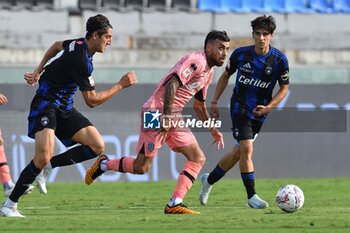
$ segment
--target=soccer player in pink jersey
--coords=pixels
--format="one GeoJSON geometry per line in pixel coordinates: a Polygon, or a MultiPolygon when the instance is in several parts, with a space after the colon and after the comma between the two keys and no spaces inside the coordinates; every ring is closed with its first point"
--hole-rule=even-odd
{"type": "MultiPolygon", "coordinates": [[[[106,155],[101,155],[93,165],[89,169],[86,174],[85,183],[89,185],[99,176],[108,170],[112,170],[120,172],[126,172],[134,174],[143,174],[149,170],[154,156],[165,141],[171,149],[184,155],[187,160],[182,171],[179,175],[176,187],[172,197],[164,209],[164,213],[169,214],[199,214],[199,212],[187,208],[183,203],[183,199],[195,180],[206,160],[205,156],[191,130],[170,124],[174,117],[178,116],[181,112],[184,106],[194,97],[194,108],[200,121],[206,121],[210,118],[206,108],[205,102],[208,87],[212,80],[214,73],[213,66],[222,66],[226,58],[230,40],[225,31],[221,31],[213,30],[206,37],[204,45],[204,51],[198,52],[193,52],[182,58],[178,62],[158,84],[152,96],[144,103],[141,115],[141,124],[138,144],[136,149],[137,157],[123,157],[119,159],[110,160],[106,155]],[[162,119],[158,121],[159,125],[158,130],[152,129],[147,129],[147,125],[144,124],[144,116],[151,113],[150,123],[157,119],[162,119]]],[[[219,150],[224,147],[223,136],[215,127],[209,129],[219,150]]]]}

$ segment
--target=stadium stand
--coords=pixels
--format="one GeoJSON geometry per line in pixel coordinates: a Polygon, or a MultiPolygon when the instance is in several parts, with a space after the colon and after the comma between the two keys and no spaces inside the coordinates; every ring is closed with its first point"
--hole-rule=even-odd
{"type": "Polygon", "coordinates": [[[350,0],[333,0],[333,8],[335,13],[350,13],[350,0]]]}
{"type": "Polygon", "coordinates": [[[168,11],[172,9],[172,0],[149,0],[148,2],[148,6],[151,10],[168,11]]]}
{"type": "Polygon", "coordinates": [[[102,0],[79,0],[78,5],[79,9],[82,10],[100,10],[102,7],[102,0]]]}
{"type": "Polygon", "coordinates": [[[285,0],[285,13],[311,13],[316,12],[308,6],[308,2],[304,0],[285,0]]]}
{"type": "Polygon", "coordinates": [[[316,11],[316,12],[325,13],[333,13],[333,8],[332,4],[333,2],[329,0],[310,0],[310,8],[316,11]]]}
{"type": "Polygon", "coordinates": [[[221,6],[221,1],[209,0],[198,0],[198,9],[201,11],[221,12],[225,11],[223,10],[221,6]]]}
{"type": "Polygon", "coordinates": [[[262,12],[264,11],[263,6],[264,0],[242,0],[242,8],[247,12],[262,12]]]}
{"type": "Polygon", "coordinates": [[[111,10],[115,10],[119,11],[125,9],[125,0],[103,0],[102,3],[102,8],[105,9],[111,10]]]}
{"type": "Polygon", "coordinates": [[[283,0],[264,0],[263,3],[263,10],[266,12],[271,12],[284,13],[285,11],[285,1],[283,0]]]}
{"type": "Polygon", "coordinates": [[[10,9],[13,5],[13,1],[11,0],[0,0],[0,8],[5,9],[10,9]]]}
{"type": "Polygon", "coordinates": [[[308,6],[308,2],[304,0],[285,0],[285,13],[312,13],[316,11],[312,9],[308,6]]]}
{"type": "Polygon", "coordinates": [[[197,11],[197,0],[175,0],[173,1],[172,2],[172,7],[176,10],[181,10],[186,11],[193,12],[197,11]]]}

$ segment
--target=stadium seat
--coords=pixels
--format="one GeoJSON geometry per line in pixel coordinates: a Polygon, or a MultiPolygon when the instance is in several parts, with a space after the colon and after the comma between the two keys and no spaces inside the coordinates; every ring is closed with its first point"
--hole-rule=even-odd
{"type": "Polygon", "coordinates": [[[103,0],[102,3],[103,10],[104,9],[119,10],[123,10],[125,7],[125,0],[103,0]]]}
{"type": "Polygon", "coordinates": [[[339,13],[339,12],[342,13],[350,13],[350,0],[333,0],[333,11],[339,13]]]}
{"type": "Polygon", "coordinates": [[[307,1],[305,0],[285,0],[285,5],[286,13],[311,13],[315,12],[315,11],[307,6],[307,1]]]}
{"type": "Polygon", "coordinates": [[[221,7],[220,1],[216,0],[198,0],[198,9],[201,11],[221,12],[225,10],[221,7]]]}
{"type": "Polygon", "coordinates": [[[197,1],[195,0],[174,0],[172,1],[173,6],[172,7],[177,10],[192,11],[196,11],[197,9],[197,4],[196,6],[197,1]]]}
{"type": "Polygon", "coordinates": [[[13,0],[0,0],[0,8],[7,9],[11,8],[14,4],[13,0]]]}
{"type": "Polygon", "coordinates": [[[333,9],[332,2],[331,0],[310,0],[310,8],[318,12],[323,13],[333,13],[333,9]]]}
{"type": "Polygon", "coordinates": [[[264,11],[263,6],[264,0],[242,0],[242,7],[244,11],[249,12],[262,12],[264,11]]]}
{"type": "Polygon", "coordinates": [[[246,13],[246,10],[243,9],[242,0],[222,0],[220,1],[221,5],[222,11],[227,11],[227,12],[231,11],[236,12],[242,12],[246,13]]]}
{"type": "Polygon", "coordinates": [[[172,1],[173,0],[149,0],[148,3],[148,7],[152,9],[164,11],[167,11],[171,9],[172,1]]]}
{"type": "Polygon", "coordinates": [[[78,5],[79,9],[82,10],[97,10],[102,8],[102,0],[79,0],[78,5]]]}
{"type": "Polygon", "coordinates": [[[285,0],[265,0],[263,4],[263,7],[266,12],[273,12],[284,13],[286,12],[285,5],[285,0]]]}
{"type": "Polygon", "coordinates": [[[55,7],[54,1],[56,0],[35,0],[35,6],[38,7],[45,9],[54,9],[55,7]]]}
{"type": "Polygon", "coordinates": [[[147,9],[149,5],[149,4],[148,0],[125,0],[126,4],[125,5],[128,9],[137,10],[138,10],[142,11],[147,9]]]}
{"type": "Polygon", "coordinates": [[[34,7],[35,5],[35,1],[33,0],[14,0],[14,5],[16,9],[30,9],[34,7]]]}

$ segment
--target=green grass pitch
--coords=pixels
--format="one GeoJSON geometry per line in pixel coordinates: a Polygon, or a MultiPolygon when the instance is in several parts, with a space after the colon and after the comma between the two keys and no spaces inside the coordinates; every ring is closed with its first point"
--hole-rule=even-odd
{"type": "MultiPolygon", "coordinates": [[[[199,180],[195,183],[185,199],[185,204],[194,209],[200,211],[201,215],[164,215],[163,210],[175,187],[175,181],[150,182],[134,183],[130,182],[102,183],[97,182],[89,186],[82,183],[60,183],[48,184],[48,195],[41,195],[36,188],[32,194],[22,197],[19,204],[19,209],[27,217],[23,219],[0,218],[0,232],[121,232],[211,232],[248,232],[255,233],[294,232],[298,233],[305,232],[350,232],[350,178],[345,178],[332,179],[257,179],[256,186],[259,195],[270,203],[270,207],[263,210],[250,209],[246,207],[246,195],[240,179],[225,179],[214,186],[207,206],[200,206],[197,196],[200,186],[199,180]],[[274,197],[279,187],[287,183],[299,185],[305,193],[305,205],[301,210],[290,214],[282,212],[275,203],[274,197]]],[[[6,197],[1,197],[0,201],[4,201],[6,197]]]]}

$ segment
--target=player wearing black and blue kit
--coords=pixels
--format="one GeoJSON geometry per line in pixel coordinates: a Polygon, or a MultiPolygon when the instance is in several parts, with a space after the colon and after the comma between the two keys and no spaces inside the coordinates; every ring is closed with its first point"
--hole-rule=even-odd
{"type": "Polygon", "coordinates": [[[80,90],[87,105],[91,108],[100,105],[125,88],[137,83],[135,72],[127,72],[115,85],[101,92],[95,92],[95,84],[91,76],[93,69],[92,57],[97,52],[103,53],[108,45],[112,43],[112,27],[108,19],[104,16],[99,14],[89,18],[86,24],[86,34],[85,38],[55,42],[46,52],[39,65],[32,73],[25,73],[24,78],[28,84],[33,85],[39,80],[39,87],[32,101],[28,118],[28,136],[35,139],[35,154],[33,159],[23,170],[10,196],[0,208],[0,216],[11,217],[24,217],[17,209],[18,200],[23,195],[27,188],[38,176],[42,178],[36,181],[41,192],[46,193],[45,181],[42,177],[42,170],[70,165],[94,158],[104,151],[105,145],[101,135],[88,119],[76,110],[73,106],[73,101],[76,91],[80,90]],[[66,147],[79,143],[80,145],[72,148],[61,154],[53,156],[55,140],[55,135],[66,147]]]}
{"type": "Polygon", "coordinates": [[[287,94],[289,85],[289,69],[287,57],[277,49],[270,46],[276,28],[276,24],[273,17],[264,15],[256,18],[251,23],[253,31],[252,34],[255,44],[251,46],[242,47],[235,49],[231,56],[224,72],[221,76],[217,84],[211,107],[212,109],[212,117],[219,118],[219,111],[216,103],[225,89],[228,83],[230,76],[236,72],[236,80],[235,85],[231,99],[230,108],[232,123],[232,129],[234,140],[234,146],[232,150],[223,156],[210,174],[206,173],[201,176],[202,188],[199,194],[199,199],[202,205],[207,204],[210,192],[215,182],[219,181],[238,161],[242,180],[246,189],[249,207],[259,209],[268,207],[268,203],[260,198],[255,191],[255,182],[254,167],[252,159],[253,151],[253,143],[259,132],[267,115],[274,107],[278,105],[287,94]],[[278,82],[279,89],[273,97],[273,89],[278,82]]]}

